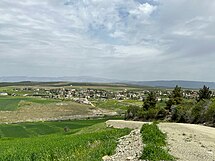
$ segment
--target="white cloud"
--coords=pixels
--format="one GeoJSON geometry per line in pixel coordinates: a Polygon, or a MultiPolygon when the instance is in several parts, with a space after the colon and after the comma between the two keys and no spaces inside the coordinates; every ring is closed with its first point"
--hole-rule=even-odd
{"type": "MultiPolygon", "coordinates": [[[[208,63],[205,63],[205,69],[213,71],[214,58],[215,26],[215,3],[208,0],[203,1],[197,0],[195,3],[187,0],[151,0],[153,1],[145,0],[78,0],[21,0],[17,1],[11,0],[0,0],[0,59],[4,62],[0,64],[0,72],[4,75],[50,75],[54,74],[61,75],[95,75],[107,77],[117,77],[125,79],[130,79],[132,74],[132,79],[150,79],[179,79],[176,72],[186,73],[186,67],[190,68],[193,64],[200,63],[202,66],[202,58],[208,59],[208,63]],[[5,64],[10,64],[9,68],[5,69],[5,64]],[[172,74],[166,74],[162,71],[167,71],[172,74]],[[191,61],[193,57],[195,57],[195,62],[191,61]],[[182,70],[179,66],[183,66],[182,70]]],[[[186,79],[190,79],[191,75],[181,74],[186,79]]],[[[194,69],[192,69],[196,78],[200,78],[194,69]]],[[[211,78],[206,74],[202,74],[207,79],[211,78]]]]}
{"type": "Polygon", "coordinates": [[[154,6],[147,3],[143,3],[145,4],[139,4],[138,8],[134,9],[136,10],[130,11],[130,13],[138,15],[145,14],[143,15],[148,16],[152,14],[157,8],[157,6],[154,6]]]}

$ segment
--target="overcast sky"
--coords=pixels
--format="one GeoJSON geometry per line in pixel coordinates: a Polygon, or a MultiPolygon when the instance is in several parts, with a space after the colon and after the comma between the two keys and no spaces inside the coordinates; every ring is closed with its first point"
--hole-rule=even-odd
{"type": "Polygon", "coordinates": [[[215,81],[215,0],[0,0],[0,76],[93,76],[126,80],[192,80],[215,81]]]}

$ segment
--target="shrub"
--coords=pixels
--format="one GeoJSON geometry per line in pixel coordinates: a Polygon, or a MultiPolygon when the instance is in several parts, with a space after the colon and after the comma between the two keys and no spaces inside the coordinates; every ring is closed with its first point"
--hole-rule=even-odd
{"type": "Polygon", "coordinates": [[[205,117],[205,113],[207,109],[208,101],[205,101],[203,100],[195,104],[191,111],[191,123],[202,123],[206,121],[208,119],[205,117]]]}
{"type": "Polygon", "coordinates": [[[168,112],[169,111],[167,111],[163,108],[159,108],[156,115],[156,119],[163,119],[167,116],[168,112]]]}
{"type": "Polygon", "coordinates": [[[130,119],[139,118],[140,108],[141,107],[137,106],[130,105],[127,110],[125,114],[125,119],[130,119]]]}
{"type": "Polygon", "coordinates": [[[208,107],[208,111],[207,109],[205,116],[206,114],[207,122],[214,124],[213,125],[214,127],[215,123],[215,101],[211,102],[213,103],[208,107]]]}
{"type": "Polygon", "coordinates": [[[172,115],[171,120],[173,121],[185,123],[186,122],[190,122],[191,118],[191,114],[192,104],[183,104],[181,105],[176,105],[172,107],[171,114],[172,115]]]}

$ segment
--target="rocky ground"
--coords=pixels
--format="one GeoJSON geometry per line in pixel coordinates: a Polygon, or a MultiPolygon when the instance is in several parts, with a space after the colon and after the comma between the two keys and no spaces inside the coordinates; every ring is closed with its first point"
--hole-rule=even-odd
{"type": "Polygon", "coordinates": [[[169,145],[168,148],[170,149],[170,153],[174,156],[180,161],[215,161],[215,128],[208,127],[200,125],[187,124],[175,123],[161,123],[160,122],[159,127],[163,132],[167,133],[168,140],[167,140],[169,145]]]}
{"type": "Polygon", "coordinates": [[[129,128],[133,129],[129,135],[124,136],[119,139],[115,154],[111,156],[104,156],[103,159],[105,161],[139,161],[139,159],[142,153],[143,149],[143,144],[141,135],[140,130],[144,122],[133,121],[115,120],[109,120],[105,123],[108,127],[121,128],[129,128]]]}
{"type": "MultiPolygon", "coordinates": [[[[215,161],[215,128],[198,125],[191,124],[171,123],[160,123],[158,125],[161,130],[162,131],[167,134],[167,141],[169,150],[172,155],[176,157],[178,161],[215,161]]],[[[128,121],[118,120],[110,120],[106,122],[108,127],[121,128],[131,128],[135,129],[130,134],[119,139],[119,142],[117,147],[116,152],[113,156],[104,156],[103,159],[105,161],[127,161],[131,160],[134,161],[138,161],[139,155],[140,157],[143,150],[143,146],[140,133],[140,129],[145,122],[128,121]]]]}
{"type": "Polygon", "coordinates": [[[143,147],[142,139],[141,138],[140,129],[134,129],[136,130],[132,130],[130,134],[122,137],[119,139],[115,154],[111,156],[104,156],[103,159],[105,161],[139,161],[139,159],[142,153],[143,147]]]}

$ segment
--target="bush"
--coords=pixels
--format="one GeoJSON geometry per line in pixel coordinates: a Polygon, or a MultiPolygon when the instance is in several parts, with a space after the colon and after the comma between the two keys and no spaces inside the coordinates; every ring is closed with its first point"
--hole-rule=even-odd
{"type": "Polygon", "coordinates": [[[208,101],[205,101],[203,100],[195,104],[191,111],[191,123],[202,123],[206,121],[207,119],[207,117],[205,115],[207,109],[208,101]]]}
{"type": "Polygon", "coordinates": [[[164,108],[160,108],[160,110],[159,108],[156,115],[156,119],[163,119],[167,116],[168,112],[168,110],[167,112],[164,108]]]}
{"type": "Polygon", "coordinates": [[[139,118],[140,108],[141,107],[137,106],[130,105],[127,110],[125,114],[125,119],[130,119],[139,118]]]}
{"type": "Polygon", "coordinates": [[[185,104],[184,102],[184,104],[172,106],[171,113],[172,117],[171,115],[171,120],[173,121],[185,123],[187,122],[191,122],[191,112],[193,105],[193,103],[187,103],[185,104]]]}
{"type": "Polygon", "coordinates": [[[209,107],[208,106],[208,111],[207,109],[205,116],[206,114],[207,122],[214,124],[213,125],[214,127],[215,123],[215,99],[209,107]]]}

